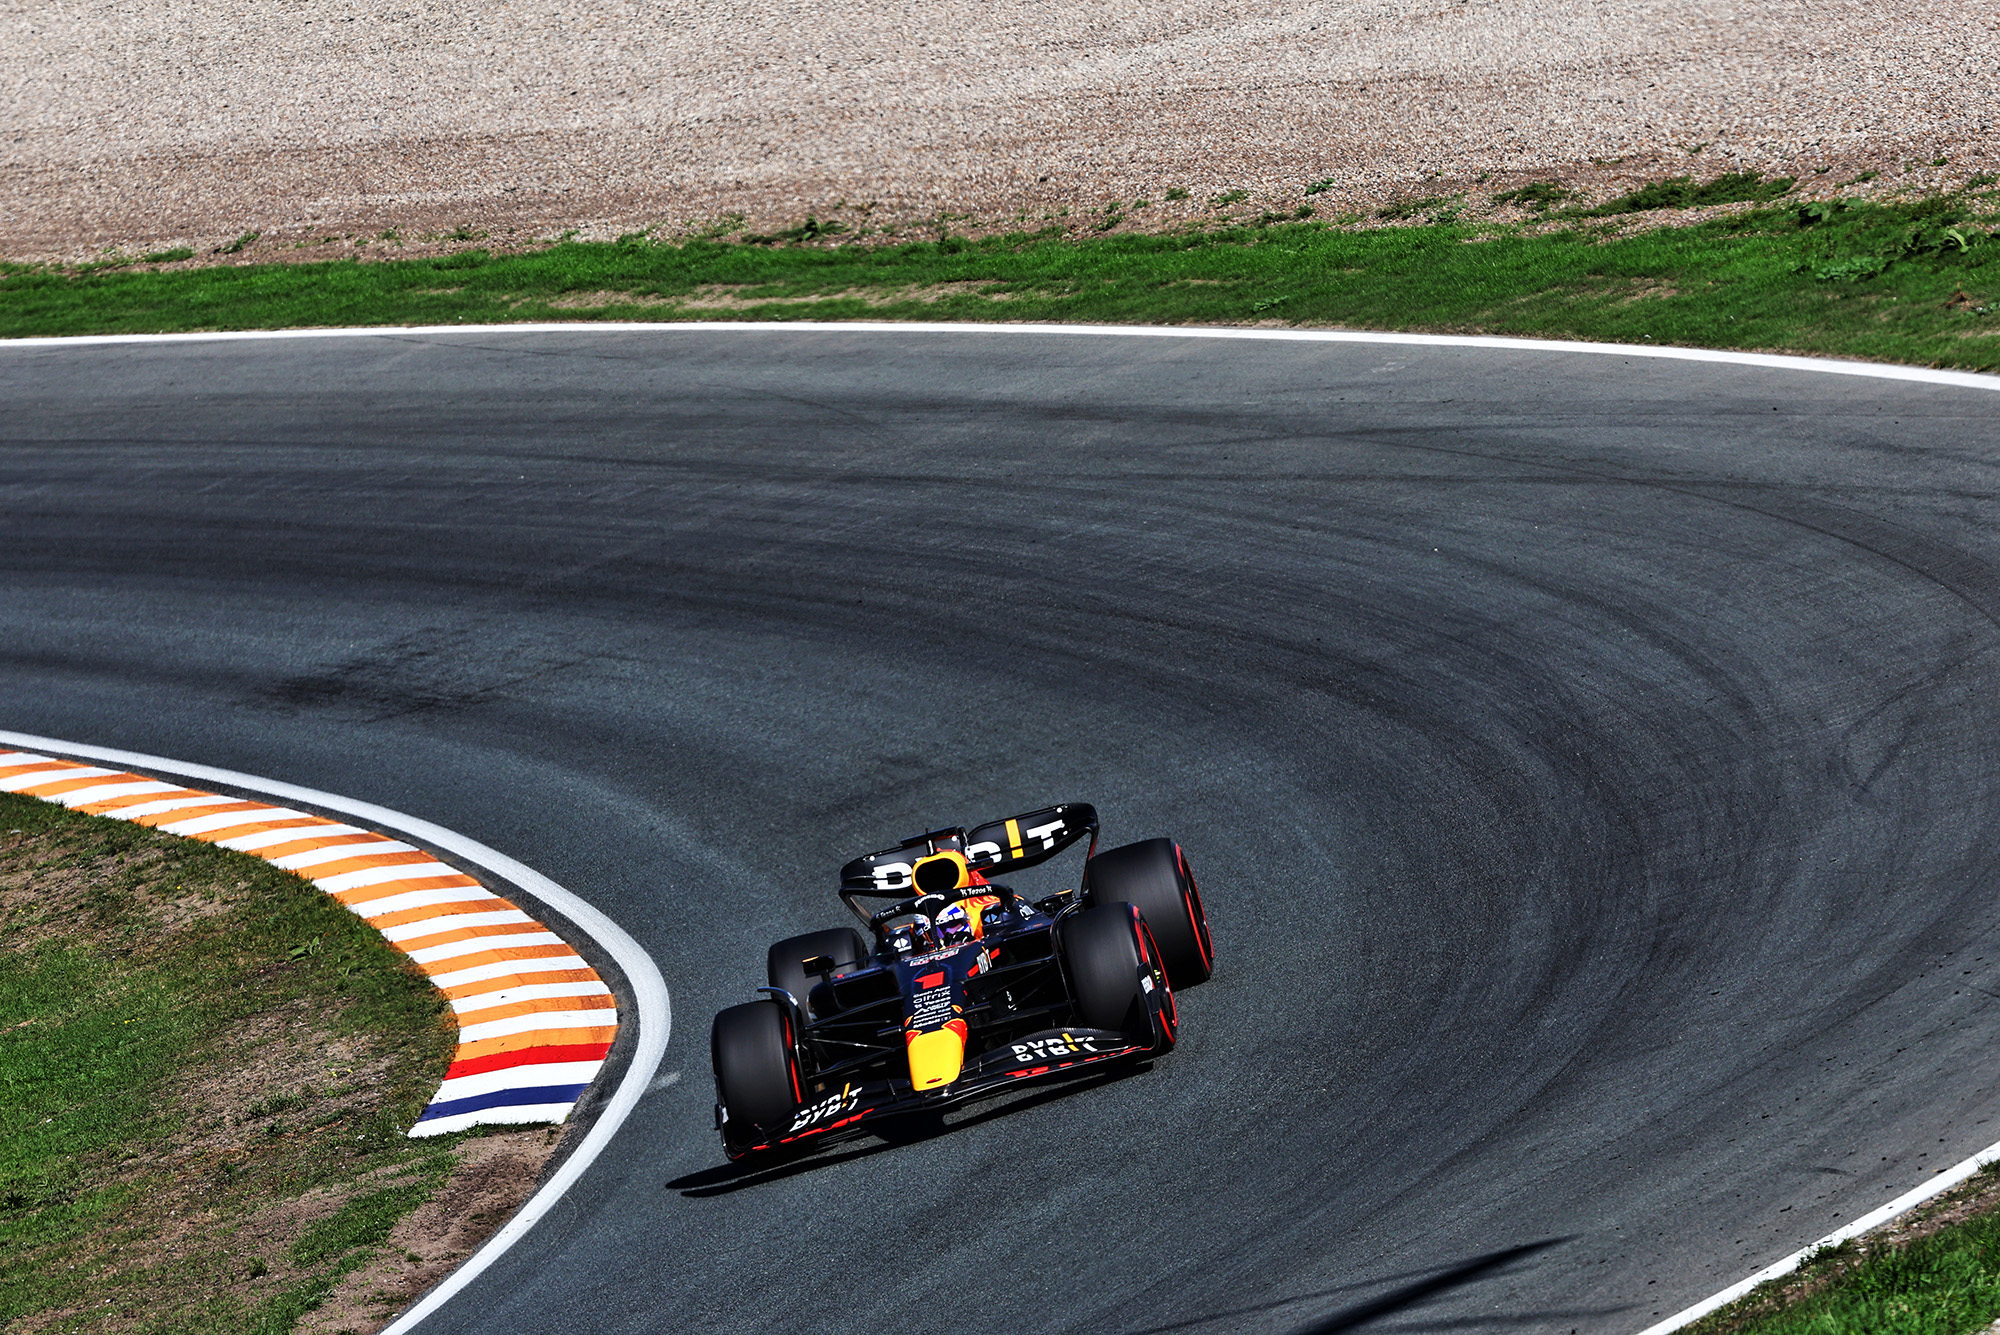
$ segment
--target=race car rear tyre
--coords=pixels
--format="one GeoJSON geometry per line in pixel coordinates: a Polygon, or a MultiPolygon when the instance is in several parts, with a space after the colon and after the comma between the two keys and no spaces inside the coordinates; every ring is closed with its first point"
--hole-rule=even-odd
{"type": "Polygon", "coordinates": [[[1170,986],[1159,964],[1159,949],[1136,907],[1126,902],[1089,907],[1063,925],[1062,941],[1063,958],[1080,1026],[1121,1032],[1142,1045],[1162,1053],[1173,1046],[1177,1017],[1170,986]],[[1156,993],[1160,1006],[1156,1025],[1153,1002],[1156,993]]]}
{"type": "Polygon", "coordinates": [[[725,1143],[734,1154],[772,1139],[789,1129],[803,1102],[793,1038],[793,1025],[787,1008],[774,1000],[762,1000],[726,1008],[717,1014],[712,1028],[711,1051],[718,1101],[727,1112],[723,1128],[725,1143]]]}
{"type": "Polygon", "coordinates": [[[767,974],[770,985],[788,991],[803,1008],[808,1008],[811,989],[820,979],[816,976],[807,974],[802,966],[805,960],[818,956],[830,959],[836,968],[867,960],[869,951],[860,934],[851,927],[838,927],[788,938],[771,946],[767,958],[767,974]]]}
{"type": "Polygon", "coordinates": [[[1169,980],[1176,990],[1204,983],[1212,974],[1213,948],[1198,888],[1182,850],[1169,838],[1156,838],[1112,849],[1091,858],[1084,869],[1083,896],[1086,904],[1128,902],[1138,906],[1161,951],[1169,980]]]}

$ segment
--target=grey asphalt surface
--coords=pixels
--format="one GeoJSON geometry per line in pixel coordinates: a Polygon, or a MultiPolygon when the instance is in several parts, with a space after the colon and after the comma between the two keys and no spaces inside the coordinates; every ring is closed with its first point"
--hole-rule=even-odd
{"type": "Polygon", "coordinates": [[[2000,1139],[2000,935],[2000,394],[1736,367],[1469,349],[884,332],[468,335],[0,351],[0,726],[222,765],[336,791],[442,822],[528,862],[609,912],[658,958],[676,1024],[658,1088],[566,1203],[426,1330],[783,1332],[982,1329],[1097,1332],[1636,1331],[2000,1139]],[[1182,997],[1183,1043],[1147,1071],[955,1115],[941,1135],[859,1143],[765,1174],[726,1170],[710,1128],[707,1020],[756,985],[771,938],[838,922],[837,864],[920,829],[1080,798],[1100,805],[1110,841],[1173,834],[1201,874],[1219,952],[1216,980],[1182,997]]]}

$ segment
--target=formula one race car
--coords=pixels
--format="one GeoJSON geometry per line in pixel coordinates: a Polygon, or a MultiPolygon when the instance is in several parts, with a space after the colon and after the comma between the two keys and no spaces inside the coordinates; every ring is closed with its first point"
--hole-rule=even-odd
{"type": "Polygon", "coordinates": [[[845,865],[840,896],[870,933],[839,927],[790,938],[770,947],[764,999],[721,1010],[712,1027],[717,1126],[729,1158],[866,1133],[890,1116],[934,1109],[1096,1063],[1164,1054],[1175,1042],[1175,992],[1210,978],[1213,949],[1201,900],[1185,856],[1173,841],[1160,837],[1096,854],[1097,816],[1092,806],[1075,802],[973,828],[938,829],[845,865]],[[987,875],[1026,869],[1051,858],[1089,834],[1081,886],[1030,903],[987,875]],[[858,900],[892,901],[872,912],[858,900]]]}

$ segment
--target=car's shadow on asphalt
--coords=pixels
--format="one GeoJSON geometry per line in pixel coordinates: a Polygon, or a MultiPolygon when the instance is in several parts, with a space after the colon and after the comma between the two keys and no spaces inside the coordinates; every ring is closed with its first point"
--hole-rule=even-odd
{"type": "Polygon", "coordinates": [[[1328,1288],[1181,1318],[1138,1330],[1132,1335],[1195,1335],[1276,1323],[1298,1335],[1338,1335],[1397,1316],[1415,1324],[1382,1325],[1384,1330],[1437,1332],[1473,1327],[1548,1325],[1561,1318],[1601,1324],[1604,1318],[1629,1313],[1633,1304],[1544,1309],[1514,1316],[1490,1309],[1468,1317],[1411,1317],[1411,1310],[1573,1240],[1573,1236],[1556,1236],[1423,1269],[1354,1280],[1328,1288]],[[1284,1309],[1320,1306],[1324,1301],[1371,1289],[1379,1290],[1373,1297],[1330,1310],[1302,1323],[1284,1309]]]}
{"type": "Polygon", "coordinates": [[[943,1112],[902,1116],[886,1120],[869,1129],[876,1142],[839,1150],[802,1152],[783,1157],[764,1157],[702,1169],[671,1180],[665,1185],[692,1199],[716,1197],[865,1158],[986,1123],[1141,1075],[1153,1069],[1150,1060],[1117,1069],[1081,1072],[1061,1083],[1046,1084],[1004,1102],[980,1106],[968,1115],[948,1122],[943,1112]]]}

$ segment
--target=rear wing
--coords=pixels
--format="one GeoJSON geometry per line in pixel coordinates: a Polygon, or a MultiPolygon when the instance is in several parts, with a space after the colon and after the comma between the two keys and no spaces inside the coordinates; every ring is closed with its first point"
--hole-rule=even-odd
{"type": "Polygon", "coordinates": [[[854,859],[841,868],[841,892],[900,899],[913,893],[916,862],[941,853],[959,853],[970,870],[984,874],[1025,869],[1049,860],[1087,834],[1091,836],[1093,850],[1099,825],[1094,807],[1085,803],[1067,803],[996,821],[967,830],[954,826],[904,840],[900,846],[854,859]]]}

